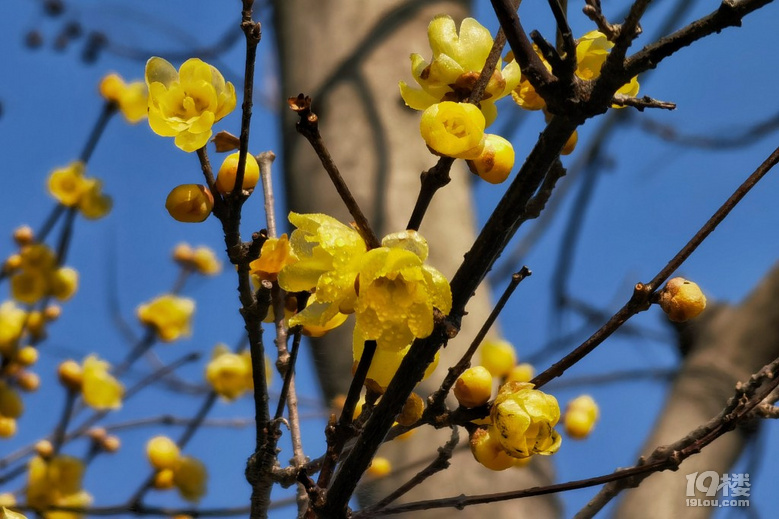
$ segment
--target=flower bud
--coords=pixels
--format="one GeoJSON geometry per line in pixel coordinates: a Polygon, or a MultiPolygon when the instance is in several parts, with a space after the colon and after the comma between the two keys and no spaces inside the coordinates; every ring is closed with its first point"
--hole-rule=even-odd
{"type": "Polygon", "coordinates": [[[16,356],[15,361],[23,366],[32,366],[37,362],[39,354],[37,349],[31,346],[24,346],[17,352],[16,356]]]}
{"type": "Polygon", "coordinates": [[[106,436],[100,444],[102,448],[105,452],[112,453],[116,452],[120,449],[121,445],[121,441],[118,437],[113,435],[108,435],[110,436],[106,436]]]}
{"type": "Polygon", "coordinates": [[[453,391],[456,398],[463,407],[470,408],[477,407],[486,404],[489,400],[492,390],[492,377],[490,371],[482,366],[476,366],[468,369],[459,377],[455,383],[453,391]]]}
{"type": "Polygon", "coordinates": [[[513,367],[506,378],[506,382],[530,382],[534,376],[535,370],[531,364],[527,363],[520,363],[513,367]]]}
{"type": "Polygon", "coordinates": [[[179,448],[175,442],[169,438],[164,436],[156,436],[149,440],[146,447],[147,456],[152,466],[156,469],[161,470],[174,468],[180,458],[180,452],[179,448]]]}
{"type": "Polygon", "coordinates": [[[167,490],[173,488],[174,484],[174,473],[172,469],[164,469],[157,472],[154,477],[153,483],[153,487],[158,490],[167,490]]]}
{"type": "Polygon", "coordinates": [[[590,434],[595,424],[599,417],[599,410],[597,405],[592,397],[588,395],[581,395],[569,403],[563,419],[566,433],[572,438],[577,439],[584,439],[590,434]]]}
{"type": "Polygon", "coordinates": [[[52,443],[48,440],[41,440],[36,443],[34,447],[37,455],[44,459],[48,459],[52,456],[54,452],[54,448],[52,443]]]}
{"type": "MultiPolygon", "coordinates": [[[[216,187],[219,192],[223,194],[231,192],[235,185],[240,152],[236,152],[227,156],[220,167],[216,180],[216,187]]],[[[259,181],[260,172],[258,163],[253,155],[247,152],[246,162],[242,186],[243,190],[253,189],[259,181]]]]}
{"type": "Polygon", "coordinates": [[[682,322],[695,317],[701,313],[706,307],[706,298],[697,284],[680,277],[676,277],[668,281],[665,287],[659,294],[659,304],[670,320],[676,322],[682,322]]]}
{"type": "Polygon", "coordinates": [[[171,216],[177,221],[191,223],[204,221],[210,214],[213,208],[214,202],[213,196],[206,186],[198,184],[184,184],[176,187],[170,192],[166,200],[166,208],[171,216]]]}
{"type": "Polygon", "coordinates": [[[22,415],[24,409],[24,405],[18,393],[4,382],[0,382],[0,415],[9,418],[17,418],[22,415]]]}
{"type": "Polygon", "coordinates": [[[179,243],[175,248],[173,252],[173,260],[181,264],[187,264],[192,261],[193,256],[194,252],[192,248],[186,243],[179,243]]]}
{"type": "Polygon", "coordinates": [[[401,412],[397,417],[397,423],[404,426],[409,426],[415,423],[421,418],[424,411],[424,401],[417,393],[411,393],[411,394],[406,401],[401,412]]]}
{"type": "Polygon", "coordinates": [[[58,375],[60,383],[69,390],[74,391],[80,391],[83,380],[83,372],[81,367],[75,360],[66,360],[61,363],[58,368],[58,375]]]}
{"type": "Polygon", "coordinates": [[[482,151],[485,124],[486,122],[483,114],[475,105],[468,103],[457,103],[449,101],[446,101],[432,105],[423,112],[420,123],[421,135],[430,149],[441,155],[457,158],[468,159],[476,159],[482,151]]]}
{"type": "Polygon", "coordinates": [[[493,377],[503,377],[507,376],[516,363],[516,354],[513,346],[508,341],[502,340],[487,340],[481,346],[481,365],[485,367],[490,372],[493,377]]]}
{"type": "Polygon", "coordinates": [[[0,416],[0,438],[10,438],[16,434],[17,427],[17,423],[16,419],[4,416],[0,416]]]}
{"type": "Polygon", "coordinates": [[[511,172],[514,164],[515,156],[514,150],[510,142],[499,135],[489,134],[485,134],[483,150],[479,156],[475,159],[467,161],[468,166],[472,173],[476,174],[484,180],[493,184],[497,184],[501,183],[507,179],[511,172]]]}
{"type": "Polygon", "coordinates": [[[372,461],[369,467],[366,472],[367,476],[373,479],[377,479],[382,478],[386,476],[390,473],[392,469],[391,462],[387,458],[383,457],[377,456],[372,461]]]}
{"type": "Polygon", "coordinates": [[[14,230],[13,234],[13,238],[16,243],[20,246],[31,244],[34,240],[34,232],[30,226],[24,225],[26,226],[21,226],[14,230]]]}
{"type": "Polygon", "coordinates": [[[51,295],[61,301],[65,301],[71,298],[77,290],[79,277],[78,273],[75,269],[68,267],[60,267],[54,271],[50,278],[50,289],[51,295]]]}
{"type": "Polygon", "coordinates": [[[21,371],[17,376],[16,380],[18,385],[21,390],[28,392],[33,392],[37,390],[40,386],[40,377],[36,373],[29,371],[21,371]]]}
{"type": "Polygon", "coordinates": [[[470,438],[470,443],[471,451],[476,461],[491,470],[496,471],[506,470],[514,465],[515,459],[503,450],[495,435],[498,433],[491,427],[487,429],[476,429],[470,438]]]}

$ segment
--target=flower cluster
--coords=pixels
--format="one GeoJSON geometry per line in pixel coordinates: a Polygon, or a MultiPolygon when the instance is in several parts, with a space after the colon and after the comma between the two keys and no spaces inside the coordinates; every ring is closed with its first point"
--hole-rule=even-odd
{"type": "Polygon", "coordinates": [[[28,505],[38,511],[42,511],[42,518],[47,519],[77,519],[81,517],[78,513],[60,511],[44,512],[48,508],[53,506],[83,508],[91,505],[92,497],[82,487],[82,483],[85,467],[82,461],[70,456],[58,455],[46,460],[40,456],[33,457],[29,463],[26,495],[28,505]]]}
{"type": "Polygon", "coordinates": [[[121,406],[124,393],[124,386],[109,372],[111,365],[106,361],[101,360],[95,355],[88,355],[81,365],[72,360],[67,360],[61,363],[58,369],[59,381],[71,391],[79,392],[87,405],[97,410],[104,410],[117,409],[121,406]]]}
{"type": "Polygon", "coordinates": [[[515,158],[512,145],[500,136],[484,133],[485,128],[493,122],[497,115],[496,101],[512,92],[520,80],[520,69],[514,61],[502,68],[499,62],[485,89],[483,97],[476,105],[466,103],[480,75],[493,44],[489,31],[472,18],[465,18],[458,31],[451,17],[442,14],[433,19],[428,28],[428,35],[433,57],[430,64],[417,54],[412,54],[412,75],[422,89],[415,89],[400,81],[401,96],[409,107],[423,111],[420,123],[420,132],[428,147],[436,154],[467,160],[470,171],[491,183],[502,183],[511,172],[515,158]]]}
{"type": "Polygon", "coordinates": [[[128,84],[117,74],[113,73],[105,76],[101,81],[99,87],[99,91],[102,97],[107,101],[116,105],[128,122],[135,124],[147,117],[148,96],[146,84],[142,81],[135,81],[128,84]]]}
{"type": "Polygon", "coordinates": [[[46,297],[54,297],[62,301],[69,300],[75,293],[78,286],[78,272],[72,268],[59,266],[54,251],[44,244],[31,243],[20,247],[18,254],[12,256],[6,261],[5,269],[11,276],[11,295],[17,301],[28,304],[33,304],[46,297]]]}
{"type": "Polygon", "coordinates": [[[146,64],[145,78],[148,89],[148,116],[151,129],[160,136],[175,137],[175,145],[186,152],[192,152],[205,146],[212,134],[212,126],[232,111],[236,104],[236,96],[234,86],[229,82],[225,82],[224,77],[216,68],[196,58],[190,59],[183,63],[178,71],[167,61],[158,57],[151,57],[146,64]]]}
{"type": "Polygon", "coordinates": [[[172,294],[164,294],[147,303],[140,305],[137,310],[137,316],[141,323],[152,328],[156,333],[159,339],[164,342],[171,342],[181,337],[191,335],[191,319],[195,309],[195,303],[192,299],[176,296],[172,294]]]}
{"type": "Polygon", "coordinates": [[[61,204],[67,207],[78,208],[82,215],[89,219],[98,219],[108,214],[112,206],[112,201],[110,197],[102,193],[102,183],[98,179],[85,177],[85,164],[80,161],[75,161],[65,167],[54,170],[48,178],[48,191],[61,204]]]}
{"type": "Polygon", "coordinates": [[[146,447],[147,458],[152,466],[156,471],[152,486],[160,490],[164,490],[176,487],[183,498],[192,502],[197,502],[205,494],[208,474],[204,465],[198,460],[189,456],[182,456],[177,444],[165,436],[157,436],[149,440],[146,447]]]}
{"type": "Polygon", "coordinates": [[[290,326],[312,326],[325,329],[341,322],[346,314],[355,314],[354,355],[356,362],[361,358],[364,341],[377,341],[377,351],[368,377],[385,388],[414,339],[429,336],[433,330],[433,307],[445,313],[451,309],[451,294],[447,280],[435,269],[424,264],[428,254],[427,242],[416,231],[405,231],[385,236],[381,246],[369,251],[358,232],[330,217],[320,214],[306,215],[291,213],[290,220],[297,228],[290,237],[290,244],[297,261],[283,267],[277,276],[280,286],[290,292],[312,291],[308,306],[289,320],[290,326]]]}

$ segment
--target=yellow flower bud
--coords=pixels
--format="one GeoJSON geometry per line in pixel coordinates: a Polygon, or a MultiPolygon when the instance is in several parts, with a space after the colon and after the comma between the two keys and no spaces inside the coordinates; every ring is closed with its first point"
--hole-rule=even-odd
{"type": "Polygon", "coordinates": [[[512,344],[504,340],[487,340],[481,346],[481,365],[487,369],[493,377],[503,377],[507,376],[516,364],[517,360],[516,353],[512,344]]]}
{"type": "Polygon", "coordinates": [[[212,249],[204,246],[201,246],[194,249],[191,262],[196,271],[202,275],[217,275],[221,270],[221,263],[212,249]]]}
{"type": "Polygon", "coordinates": [[[40,377],[35,373],[28,371],[21,371],[17,376],[16,380],[19,387],[21,389],[24,391],[29,392],[37,391],[40,386],[40,377]]]}
{"type": "Polygon", "coordinates": [[[178,263],[183,265],[187,265],[192,261],[194,252],[192,248],[186,243],[182,243],[177,245],[174,249],[173,254],[173,259],[178,263]]]}
{"type": "Polygon", "coordinates": [[[386,476],[391,473],[392,467],[391,462],[387,458],[378,456],[372,460],[371,464],[366,472],[367,476],[372,479],[377,479],[382,478],[386,476]]]}
{"type": "Polygon", "coordinates": [[[213,196],[207,187],[199,184],[184,184],[176,187],[170,192],[166,200],[166,208],[171,216],[177,221],[190,223],[201,222],[208,218],[213,208],[214,202],[213,196]]]}
{"type": "Polygon", "coordinates": [[[188,501],[197,502],[206,493],[207,473],[206,467],[197,459],[190,457],[181,457],[174,471],[174,483],[182,497],[188,501]]]}
{"type": "Polygon", "coordinates": [[[148,441],[146,448],[147,457],[152,466],[157,470],[170,469],[175,468],[180,458],[180,452],[179,448],[175,442],[169,438],[164,436],[156,436],[148,441]]]}
{"type": "Polygon", "coordinates": [[[514,164],[515,155],[514,150],[510,142],[499,135],[489,134],[485,134],[484,139],[484,146],[480,155],[475,159],[467,161],[470,170],[484,180],[493,184],[497,184],[501,183],[507,179],[511,172],[514,164]]]}
{"type": "Polygon", "coordinates": [[[16,419],[0,415],[0,438],[8,438],[12,437],[16,434],[17,428],[17,423],[16,419]]]}
{"type": "Polygon", "coordinates": [[[47,306],[44,310],[44,318],[48,321],[54,321],[60,317],[62,311],[60,306],[55,304],[47,306]]]}
{"type": "Polygon", "coordinates": [[[33,304],[44,297],[47,293],[48,285],[46,279],[39,271],[31,269],[25,269],[12,276],[10,281],[11,287],[11,294],[14,299],[22,303],[33,304]]]}
{"type": "Polygon", "coordinates": [[[486,404],[489,401],[492,390],[492,377],[490,371],[482,366],[474,366],[462,373],[455,383],[453,390],[454,394],[461,406],[469,408],[476,407],[486,404]]]}
{"type": "Polygon", "coordinates": [[[680,277],[676,277],[668,281],[666,285],[659,295],[659,304],[670,320],[676,322],[682,322],[695,317],[701,313],[706,307],[706,298],[697,284],[680,277]]]}
{"type": "Polygon", "coordinates": [[[562,437],[553,429],[560,417],[559,405],[554,397],[534,389],[531,383],[510,382],[501,387],[492,407],[491,414],[492,423],[499,433],[498,440],[505,451],[516,458],[528,457],[534,454],[549,455],[555,453],[560,447],[562,437]]]}
{"type": "Polygon", "coordinates": [[[17,418],[22,415],[24,409],[24,405],[22,400],[18,393],[4,382],[0,380],[0,415],[10,418],[17,418]]]}
{"type": "Polygon", "coordinates": [[[469,103],[457,103],[449,101],[446,101],[432,105],[423,112],[420,123],[421,134],[429,148],[441,155],[457,158],[468,159],[475,159],[481,154],[484,137],[485,119],[478,107],[469,103]]]}
{"type": "Polygon", "coordinates": [[[470,443],[471,451],[476,461],[492,471],[502,471],[514,466],[515,459],[505,452],[496,438],[497,433],[493,427],[486,429],[478,429],[470,436],[470,443]]]}
{"type": "Polygon", "coordinates": [[[527,363],[520,363],[513,367],[509,373],[506,378],[506,382],[530,382],[534,376],[535,370],[531,364],[527,363]]]}
{"type": "MultiPolygon", "coordinates": [[[[216,187],[219,192],[223,194],[231,192],[235,184],[240,153],[236,152],[227,156],[220,167],[216,180],[216,187]]],[[[259,166],[254,156],[249,153],[247,153],[244,175],[242,185],[242,189],[246,190],[253,189],[259,181],[260,173],[259,166]]]]}
{"type": "Polygon", "coordinates": [[[54,448],[52,444],[49,440],[39,440],[35,445],[35,450],[38,456],[44,459],[47,459],[52,456],[54,452],[54,448]]]}
{"type": "Polygon", "coordinates": [[[174,471],[171,469],[164,469],[155,473],[153,483],[154,488],[158,490],[166,490],[170,489],[174,487],[174,471]]]}
{"type": "Polygon", "coordinates": [[[21,255],[17,254],[13,254],[8,257],[3,265],[3,270],[6,274],[14,271],[19,268],[22,264],[22,259],[21,255]]]}
{"type": "Polygon", "coordinates": [[[101,427],[95,427],[90,429],[87,433],[87,435],[93,442],[98,443],[102,442],[107,436],[107,432],[105,428],[101,427]]]}
{"type": "Polygon", "coordinates": [[[53,272],[49,279],[49,286],[51,295],[61,301],[65,301],[71,298],[77,290],[79,277],[78,273],[75,269],[68,267],[60,267],[53,272]]]}
{"type": "Polygon", "coordinates": [[[404,426],[409,426],[415,423],[421,418],[424,411],[424,400],[417,393],[411,393],[411,394],[406,401],[401,412],[397,417],[397,423],[398,423],[404,426]]]}
{"type": "Polygon", "coordinates": [[[30,366],[34,365],[37,361],[39,356],[37,349],[31,346],[24,346],[17,352],[15,360],[17,362],[23,366],[30,366]]]}
{"type": "Polygon", "coordinates": [[[13,234],[13,238],[16,243],[20,246],[29,245],[34,241],[34,232],[30,226],[25,225],[21,226],[14,230],[13,234]]]}
{"type": "Polygon", "coordinates": [[[584,439],[590,434],[599,417],[599,410],[597,405],[592,397],[588,395],[581,395],[568,404],[563,420],[566,432],[571,438],[578,439],[584,439]]]}
{"type": "Polygon", "coordinates": [[[110,436],[106,436],[100,444],[102,448],[105,452],[112,453],[116,452],[120,449],[121,445],[121,441],[118,437],[113,435],[108,435],[110,436]]]}
{"type": "Polygon", "coordinates": [[[60,383],[65,387],[73,391],[80,391],[83,381],[83,372],[81,367],[75,360],[66,360],[61,363],[58,368],[58,375],[60,383]]]}
{"type": "Polygon", "coordinates": [[[165,342],[171,342],[184,335],[188,336],[191,332],[190,322],[195,309],[195,303],[192,299],[180,297],[170,294],[165,294],[145,304],[140,305],[137,310],[138,319],[144,324],[153,328],[157,333],[160,339],[165,342]]]}

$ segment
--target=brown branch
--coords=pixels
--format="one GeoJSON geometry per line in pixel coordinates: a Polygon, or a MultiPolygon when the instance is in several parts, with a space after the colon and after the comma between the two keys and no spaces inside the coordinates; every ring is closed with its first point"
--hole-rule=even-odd
{"type": "Polygon", "coordinates": [[[601,0],[585,0],[586,5],[582,10],[584,14],[594,22],[595,22],[599,30],[606,35],[609,41],[614,41],[619,35],[621,27],[619,24],[611,24],[602,13],[601,4],[601,0]]]}
{"type": "Polygon", "coordinates": [[[612,103],[618,106],[628,106],[633,107],[642,112],[647,108],[655,108],[668,110],[672,110],[676,109],[676,103],[657,100],[648,96],[644,96],[640,98],[632,97],[620,94],[616,94],[612,99],[612,103]]]}

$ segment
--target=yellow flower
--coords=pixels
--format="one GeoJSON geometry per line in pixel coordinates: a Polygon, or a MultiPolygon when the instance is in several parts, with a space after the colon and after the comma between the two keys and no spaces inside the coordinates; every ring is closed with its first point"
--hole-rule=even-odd
{"type": "MultiPolygon", "coordinates": [[[[215,183],[217,190],[224,194],[232,192],[235,183],[240,152],[236,152],[227,156],[220,167],[215,183]]],[[[247,153],[244,175],[241,188],[244,190],[253,189],[259,181],[260,175],[259,166],[254,156],[249,153],[247,153]]]]}
{"type": "Polygon", "coordinates": [[[63,205],[69,207],[77,207],[86,218],[93,219],[98,219],[104,216],[110,211],[112,204],[111,198],[102,193],[102,183],[97,179],[85,177],[85,164],[80,161],[75,161],[66,167],[54,170],[48,178],[48,189],[51,195],[63,205]]]}
{"type": "Polygon", "coordinates": [[[512,344],[504,340],[493,339],[484,341],[480,348],[481,352],[481,365],[485,367],[491,373],[493,377],[504,377],[508,375],[516,364],[517,360],[515,349],[512,344]]]}
{"type": "Polygon", "coordinates": [[[487,182],[494,184],[499,184],[506,180],[511,172],[514,164],[515,154],[512,146],[510,142],[501,136],[492,134],[485,134],[484,139],[484,145],[480,154],[477,158],[467,161],[470,170],[487,182]]]}
{"type": "Polygon", "coordinates": [[[482,366],[474,366],[464,371],[456,381],[453,390],[454,396],[463,407],[471,408],[480,406],[485,404],[489,401],[492,391],[492,377],[490,372],[482,366]]]}
{"type": "Polygon", "coordinates": [[[659,304],[670,320],[676,322],[682,322],[695,317],[701,313],[706,307],[706,298],[697,284],[681,277],[677,277],[668,281],[665,287],[659,294],[660,299],[659,304]]]}
{"type": "Polygon", "coordinates": [[[589,395],[581,395],[570,402],[567,407],[563,420],[566,432],[571,438],[578,439],[584,439],[590,434],[595,424],[599,417],[599,410],[597,405],[593,398],[589,395]]]}
{"type": "Polygon", "coordinates": [[[9,438],[13,437],[16,433],[17,429],[17,419],[0,415],[0,438],[9,438]]]}
{"type": "Polygon", "coordinates": [[[23,247],[20,252],[21,260],[21,268],[26,269],[43,270],[43,271],[55,269],[56,264],[56,257],[53,251],[45,244],[33,244],[28,246],[23,247]]]}
{"type": "Polygon", "coordinates": [[[282,269],[288,265],[294,264],[297,260],[286,234],[282,234],[280,238],[269,238],[263,244],[259,258],[250,263],[251,274],[261,280],[275,281],[282,269]]]}
{"type": "MultiPolygon", "coordinates": [[[[515,89],[511,93],[512,98],[518,105],[524,109],[532,111],[540,110],[545,108],[546,104],[543,98],[537,93],[532,85],[525,76],[523,76],[515,89]]],[[[552,67],[546,60],[537,46],[533,43],[533,48],[546,68],[551,71],[552,67]]],[[[512,50],[506,56],[506,62],[515,62],[512,50]]]]}
{"type": "Polygon", "coordinates": [[[559,420],[560,412],[557,400],[552,396],[534,389],[531,383],[510,382],[501,387],[492,407],[490,418],[499,435],[498,440],[505,451],[512,456],[519,458],[525,458],[534,454],[549,455],[555,453],[560,447],[561,437],[553,428],[559,420]]]}
{"type": "Polygon", "coordinates": [[[253,388],[252,369],[250,352],[246,350],[239,354],[233,353],[223,344],[219,344],[214,348],[211,359],[206,368],[205,377],[216,393],[228,400],[234,400],[253,388]]]}
{"type": "Polygon", "coordinates": [[[477,107],[468,103],[458,103],[446,101],[432,105],[423,112],[420,122],[420,132],[428,147],[439,154],[456,158],[469,159],[475,159],[481,154],[484,144],[484,135],[485,121],[484,117],[477,107]]]}
{"type": "MultiPolygon", "coordinates": [[[[37,510],[44,510],[50,506],[86,507],[92,503],[92,497],[82,489],[82,480],[85,467],[79,459],[63,455],[59,455],[49,460],[45,460],[36,455],[30,460],[28,472],[27,503],[37,510]]],[[[53,511],[43,513],[44,519],[77,519],[82,515],[71,512],[53,511]]]]}
{"type": "Polygon", "coordinates": [[[85,403],[94,409],[99,410],[118,409],[121,405],[125,387],[109,373],[110,365],[108,362],[100,360],[96,355],[90,355],[83,361],[82,376],[82,383],[81,390],[85,403]]]}
{"type": "MultiPolygon", "coordinates": [[[[401,95],[408,106],[416,110],[424,110],[432,105],[445,101],[465,101],[469,96],[482,70],[493,43],[493,39],[488,30],[472,18],[467,18],[462,21],[459,32],[452,18],[447,15],[439,15],[432,20],[428,28],[428,36],[433,55],[431,62],[425,61],[420,54],[411,54],[412,75],[422,89],[412,88],[404,82],[400,82],[401,95]]],[[[520,79],[520,71],[517,63],[508,63],[503,69],[500,59],[487,85],[482,99],[479,104],[488,126],[494,121],[497,115],[495,101],[509,94],[517,85],[520,79]]]]}
{"type": "MultiPolygon", "coordinates": [[[[577,68],[575,72],[578,77],[585,80],[593,80],[599,77],[601,69],[607,58],[610,51],[614,44],[608,40],[605,34],[596,30],[587,33],[578,40],[576,50],[577,68]]],[[[629,82],[618,89],[616,93],[630,97],[634,97],[638,94],[639,86],[636,76],[629,82]]],[[[616,105],[611,105],[615,108],[623,108],[622,106],[616,105]]]]}
{"type": "Polygon", "coordinates": [[[137,81],[129,83],[125,83],[122,77],[114,73],[105,76],[100,82],[99,89],[101,96],[108,101],[116,104],[128,122],[134,124],[147,117],[148,96],[146,84],[142,81],[137,81]]]}
{"type": "Polygon", "coordinates": [[[183,335],[187,336],[191,334],[190,321],[195,308],[195,303],[192,299],[180,297],[170,294],[165,294],[145,304],[140,305],[137,310],[137,316],[142,323],[153,328],[158,335],[159,339],[165,342],[174,341],[183,335]]]}
{"type": "Polygon", "coordinates": [[[451,308],[452,301],[449,283],[438,270],[423,264],[427,257],[427,242],[415,231],[410,230],[388,235],[382,241],[382,246],[366,253],[362,259],[359,274],[359,295],[357,299],[355,335],[368,340],[376,340],[379,349],[399,350],[409,346],[414,339],[427,337],[433,332],[433,306],[446,314],[451,308]]]}
{"type": "Polygon", "coordinates": [[[25,311],[17,306],[14,302],[9,300],[0,304],[0,353],[5,356],[10,356],[12,352],[15,348],[23,332],[27,315],[25,311]]]}
{"type": "Polygon", "coordinates": [[[177,444],[172,440],[165,436],[156,436],[147,441],[146,450],[147,457],[151,465],[157,470],[172,469],[176,467],[180,457],[180,450],[177,444]]]}
{"type": "Polygon", "coordinates": [[[379,479],[389,475],[392,470],[391,462],[385,457],[375,456],[365,474],[371,479],[379,479]]]}
{"type": "Polygon", "coordinates": [[[11,294],[14,299],[22,303],[33,304],[44,297],[47,293],[49,287],[45,273],[31,269],[25,269],[11,276],[11,294]]]}
{"type": "Polygon", "coordinates": [[[215,275],[220,273],[221,269],[221,263],[213,250],[205,246],[200,246],[195,248],[192,252],[191,264],[196,271],[202,275],[215,275]]]}
{"type": "Polygon", "coordinates": [[[171,216],[178,221],[188,223],[195,223],[204,221],[211,213],[214,204],[214,200],[210,191],[206,186],[198,184],[184,184],[176,187],[170,192],[166,200],[165,206],[171,216]]]}
{"type": "Polygon", "coordinates": [[[68,267],[60,267],[52,272],[48,279],[49,293],[61,301],[65,301],[71,298],[77,292],[79,278],[78,273],[75,269],[68,267]]]}
{"type": "Polygon", "coordinates": [[[151,57],[146,64],[145,77],[149,93],[148,106],[149,124],[154,132],[163,137],[175,137],[176,146],[189,153],[205,146],[212,134],[212,125],[220,120],[234,109],[236,104],[236,96],[233,84],[225,81],[221,73],[214,67],[196,58],[190,59],[183,63],[178,71],[167,61],[158,57],[151,57]]]}
{"type": "MultiPolygon", "coordinates": [[[[398,350],[383,348],[377,348],[372,359],[370,367],[366,376],[366,380],[375,382],[372,386],[375,389],[385,390],[397,371],[403,359],[412,346],[410,344],[404,348],[398,350]]],[[[360,337],[355,333],[353,337],[353,371],[354,371],[363,355],[365,339],[360,337]]],[[[435,370],[438,364],[439,356],[437,352],[434,360],[426,370],[423,379],[429,377],[435,370]]]]}
{"type": "Polygon", "coordinates": [[[534,377],[535,371],[532,365],[528,363],[521,363],[514,366],[508,374],[506,378],[507,382],[515,381],[516,382],[529,382],[534,377]]]}
{"type": "Polygon", "coordinates": [[[206,487],[208,474],[205,466],[198,460],[191,457],[185,456],[180,458],[174,470],[174,474],[173,481],[181,496],[188,501],[197,502],[206,492],[206,487]]]}
{"type": "Polygon", "coordinates": [[[514,466],[516,459],[507,453],[502,447],[497,438],[498,434],[495,428],[490,427],[486,429],[477,429],[470,435],[470,445],[472,454],[477,461],[485,467],[494,471],[500,471],[505,470],[514,466]]]}
{"type": "MultiPolygon", "coordinates": [[[[367,247],[357,231],[324,214],[304,214],[290,213],[289,221],[298,228],[290,236],[290,246],[298,261],[284,266],[278,274],[279,285],[288,292],[310,291],[315,290],[311,303],[301,312],[289,319],[289,326],[297,325],[327,327],[329,322],[339,313],[346,314],[353,313],[357,297],[355,282],[361,259],[366,252],[367,247]]],[[[262,254],[260,259],[262,268],[252,267],[257,272],[263,271],[262,254]]],[[[270,265],[277,265],[279,260],[268,261],[270,265]]],[[[286,253],[279,253],[280,257],[284,258],[286,253]]]]}

